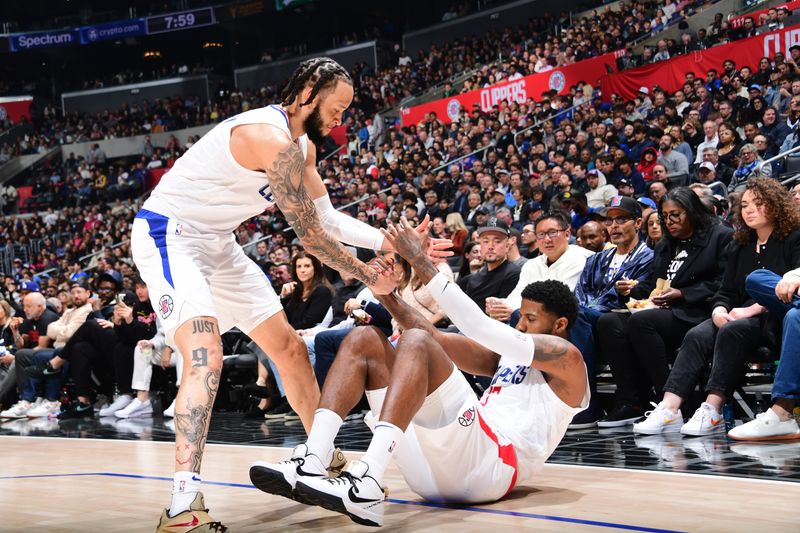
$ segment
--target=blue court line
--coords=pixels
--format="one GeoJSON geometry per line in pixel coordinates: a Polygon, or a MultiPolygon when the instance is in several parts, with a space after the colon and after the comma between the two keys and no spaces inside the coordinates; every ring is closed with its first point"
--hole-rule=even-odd
{"type": "MultiPolygon", "coordinates": [[[[679,531],[616,523],[531,513],[494,509],[415,501],[387,498],[388,503],[457,510],[544,520],[634,531],[649,533],[684,533],[679,531]]],[[[171,477],[141,475],[133,474],[125,474],[105,472],[96,472],[94,473],[50,474],[7,476],[0,476],[0,480],[40,478],[61,477],[101,476],[164,481],[172,481],[171,477]]],[[[257,489],[253,485],[236,483],[208,481],[203,480],[203,484],[208,485],[250,489],[257,489]]]]}

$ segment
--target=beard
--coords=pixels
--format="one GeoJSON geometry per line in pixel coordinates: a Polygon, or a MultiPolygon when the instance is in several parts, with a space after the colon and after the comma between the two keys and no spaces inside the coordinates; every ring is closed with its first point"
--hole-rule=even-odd
{"type": "Polygon", "coordinates": [[[304,129],[309,139],[317,146],[322,146],[325,142],[326,136],[323,132],[324,127],[321,115],[319,109],[319,105],[317,105],[314,110],[304,121],[304,129]]]}

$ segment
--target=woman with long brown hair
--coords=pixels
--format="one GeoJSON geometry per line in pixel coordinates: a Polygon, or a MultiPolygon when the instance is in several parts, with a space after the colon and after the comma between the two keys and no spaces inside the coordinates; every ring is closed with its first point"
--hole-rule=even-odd
{"type": "MultiPolygon", "coordinates": [[[[321,262],[314,256],[304,251],[300,251],[291,258],[292,281],[284,284],[280,293],[281,301],[289,323],[295,330],[303,330],[311,328],[323,322],[331,305],[334,289],[325,277],[321,262]]],[[[280,396],[276,404],[272,406],[268,398],[264,398],[252,413],[254,417],[266,416],[267,419],[284,418],[297,421],[300,417],[292,410],[286,398],[281,379],[273,362],[269,357],[259,354],[258,377],[255,387],[248,385],[248,391],[255,395],[268,396],[267,385],[267,363],[275,378],[280,396]]]]}
{"type": "Polygon", "coordinates": [[[634,433],[653,434],[678,431],[688,435],[706,435],[723,428],[721,411],[723,405],[732,395],[741,378],[746,356],[760,346],[774,343],[769,333],[766,308],[755,302],[745,289],[745,280],[750,273],[758,269],[767,269],[779,275],[800,267],[800,213],[787,190],[772,178],[756,177],[748,182],[734,217],[733,241],[728,248],[728,258],[721,286],[710,300],[712,312],[711,317],[693,328],[686,335],[665,385],[663,399],[644,421],[634,425],[634,433]],[[684,424],[680,408],[683,401],[691,395],[707,368],[711,361],[711,373],[705,387],[708,396],[689,421],[684,424]]]}

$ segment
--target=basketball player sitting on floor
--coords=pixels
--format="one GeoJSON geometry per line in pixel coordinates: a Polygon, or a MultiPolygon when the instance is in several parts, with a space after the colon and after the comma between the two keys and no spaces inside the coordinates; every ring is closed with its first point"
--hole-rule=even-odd
{"type": "Polygon", "coordinates": [[[578,306],[570,290],[557,280],[532,283],[522,293],[521,317],[516,330],[487,316],[453,283],[449,283],[426,256],[422,238],[404,218],[398,227],[390,227],[386,238],[412,265],[442,309],[465,336],[437,331],[425,318],[393,294],[379,299],[405,330],[395,350],[375,328],[358,328],[345,339],[325,382],[320,403],[307,442],[296,447],[290,460],[280,463],[255,462],[250,471],[251,480],[260,489],[348,515],[356,523],[378,526],[383,524],[384,474],[392,455],[410,488],[426,500],[466,503],[491,502],[503,497],[519,482],[531,479],[559,444],[573,416],[588,405],[587,371],[580,352],[566,340],[567,330],[577,320],[578,306]],[[345,416],[366,391],[372,413],[379,414],[371,444],[361,460],[351,460],[339,478],[327,478],[326,469],[334,449],[333,442],[345,416]],[[492,383],[479,401],[459,370],[478,375],[493,376],[492,383]]]}

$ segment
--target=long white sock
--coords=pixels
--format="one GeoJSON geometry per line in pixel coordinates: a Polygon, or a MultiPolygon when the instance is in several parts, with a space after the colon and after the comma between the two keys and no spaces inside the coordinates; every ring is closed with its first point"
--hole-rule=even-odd
{"type": "Polygon", "coordinates": [[[369,466],[369,475],[373,477],[380,483],[382,483],[383,477],[392,455],[403,432],[400,428],[388,422],[382,421],[378,421],[375,426],[372,439],[367,451],[361,460],[369,466]]]}
{"type": "Polygon", "coordinates": [[[181,471],[175,473],[173,480],[172,499],[169,514],[172,518],[181,512],[189,510],[191,504],[194,500],[201,487],[201,479],[199,474],[191,472],[181,471]]]}
{"type": "Polygon", "coordinates": [[[327,409],[320,408],[316,410],[310,433],[306,444],[310,453],[317,455],[326,467],[330,464],[333,454],[334,447],[333,442],[343,422],[342,418],[336,413],[327,409]]]}

